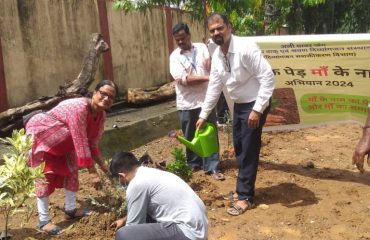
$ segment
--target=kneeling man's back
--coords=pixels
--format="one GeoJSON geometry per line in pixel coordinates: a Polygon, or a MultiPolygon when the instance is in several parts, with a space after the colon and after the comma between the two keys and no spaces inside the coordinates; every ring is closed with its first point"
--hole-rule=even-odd
{"type": "Polygon", "coordinates": [[[116,234],[116,239],[141,239],[152,240],[156,239],[197,240],[204,240],[208,238],[208,224],[206,207],[196,193],[191,189],[189,185],[176,175],[169,172],[147,167],[139,166],[138,161],[132,153],[127,153],[123,152],[114,157],[111,164],[110,169],[113,176],[119,176],[119,180],[122,185],[127,187],[126,195],[127,209],[127,219],[117,220],[114,224],[119,229],[116,234]]]}

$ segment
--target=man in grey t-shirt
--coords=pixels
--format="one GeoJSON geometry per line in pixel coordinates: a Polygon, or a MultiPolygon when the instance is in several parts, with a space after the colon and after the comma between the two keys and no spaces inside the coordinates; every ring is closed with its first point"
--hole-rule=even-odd
{"type": "Polygon", "coordinates": [[[127,217],[116,221],[111,225],[117,228],[115,239],[123,239],[127,240],[136,239],[156,240],[165,239],[188,240],[205,240],[208,236],[208,224],[206,207],[190,186],[177,176],[171,173],[157,169],[140,166],[138,161],[132,153],[128,152],[121,152],[114,156],[110,165],[110,170],[113,175],[119,178],[119,182],[126,188],[126,198],[128,210],[127,217]]]}

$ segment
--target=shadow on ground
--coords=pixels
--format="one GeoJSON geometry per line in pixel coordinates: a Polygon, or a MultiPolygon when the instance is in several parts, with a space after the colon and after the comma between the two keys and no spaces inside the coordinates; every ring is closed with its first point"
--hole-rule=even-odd
{"type": "Polygon", "coordinates": [[[290,164],[282,163],[276,163],[261,161],[260,165],[263,169],[268,171],[271,170],[275,170],[289,173],[293,173],[299,175],[316,179],[323,179],[339,181],[348,182],[358,183],[370,186],[370,173],[366,172],[363,174],[344,169],[324,168],[306,168],[301,165],[290,164]]]}
{"type": "Polygon", "coordinates": [[[288,208],[299,207],[310,205],[317,204],[319,200],[315,195],[315,193],[308,189],[300,186],[294,183],[282,183],[277,185],[266,187],[256,189],[256,200],[267,205],[279,203],[288,208]]]}

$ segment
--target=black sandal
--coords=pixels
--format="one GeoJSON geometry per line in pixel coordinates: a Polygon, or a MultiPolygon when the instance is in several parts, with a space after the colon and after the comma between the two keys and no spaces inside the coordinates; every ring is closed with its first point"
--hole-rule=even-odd
{"type": "Polygon", "coordinates": [[[76,219],[91,215],[91,211],[90,210],[86,208],[82,209],[82,212],[79,214],[77,214],[77,213],[79,209],[75,208],[75,209],[68,211],[65,210],[64,213],[65,211],[65,216],[66,220],[69,220],[76,219]]]}
{"type": "Polygon", "coordinates": [[[51,221],[52,220],[47,220],[49,221],[40,221],[38,225],[37,226],[37,230],[43,232],[44,232],[50,235],[51,236],[56,236],[61,234],[62,233],[62,229],[58,226],[53,224],[51,221]],[[48,230],[43,229],[47,224],[51,223],[55,226],[52,229],[48,230]]]}

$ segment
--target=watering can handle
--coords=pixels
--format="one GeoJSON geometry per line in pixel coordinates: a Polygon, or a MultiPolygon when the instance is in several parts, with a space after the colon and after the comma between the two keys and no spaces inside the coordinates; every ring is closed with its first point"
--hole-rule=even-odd
{"type": "Polygon", "coordinates": [[[206,124],[202,127],[204,128],[199,129],[199,128],[196,129],[194,137],[198,137],[199,133],[203,131],[207,126],[209,123],[204,123],[206,124]]]}
{"type": "Polygon", "coordinates": [[[194,137],[198,137],[199,133],[199,128],[197,128],[195,132],[195,133],[194,137]]]}

